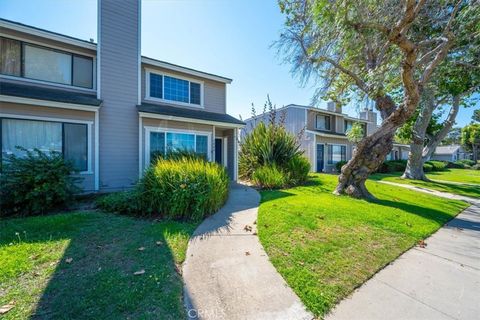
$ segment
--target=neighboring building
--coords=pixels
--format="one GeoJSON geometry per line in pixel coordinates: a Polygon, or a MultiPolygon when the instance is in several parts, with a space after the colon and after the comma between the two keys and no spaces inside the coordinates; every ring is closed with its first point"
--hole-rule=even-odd
{"type": "MultiPolygon", "coordinates": [[[[310,160],[311,166],[311,170],[315,172],[332,172],[336,171],[336,163],[340,161],[347,161],[351,159],[354,146],[347,138],[346,133],[356,121],[363,125],[365,135],[372,134],[377,128],[377,114],[371,110],[365,110],[360,113],[360,118],[351,117],[346,114],[342,113],[342,108],[337,106],[333,103],[329,102],[326,109],[291,104],[277,110],[278,114],[285,112],[285,126],[288,131],[296,135],[304,130],[300,143],[306,157],[310,160]]],[[[395,144],[391,154],[392,159],[408,159],[408,146],[395,144]]],[[[246,126],[242,134],[247,134],[260,121],[268,121],[268,114],[264,114],[246,120],[246,126]]]]}
{"type": "Polygon", "coordinates": [[[7,20],[0,19],[0,112],[2,156],[19,152],[14,146],[61,151],[67,159],[72,160],[83,178],[83,187],[86,192],[119,190],[133,186],[150,162],[152,155],[175,149],[188,149],[204,154],[208,159],[224,164],[233,180],[237,179],[237,132],[245,123],[226,114],[226,86],[231,83],[231,79],[142,56],[140,52],[140,1],[99,0],[98,13],[98,44],[7,20]]]}
{"type": "Polygon", "coordinates": [[[472,159],[472,154],[466,151],[464,147],[460,145],[450,145],[448,146],[438,146],[432,156],[431,160],[445,161],[454,162],[460,160],[468,159],[472,159]]]}

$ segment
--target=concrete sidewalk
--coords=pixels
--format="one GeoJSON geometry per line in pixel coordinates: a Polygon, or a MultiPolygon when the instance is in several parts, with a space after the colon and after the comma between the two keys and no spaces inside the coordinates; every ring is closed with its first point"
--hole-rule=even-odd
{"type": "Polygon", "coordinates": [[[416,247],[408,251],[395,261],[377,274],[358,289],[348,298],[343,301],[325,318],[329,320],[352,319],[363,319],[367,320],[384,319],[479,319],[480,315],[480,206],[472,205],[447,224],[425,241],[428,245],[424,248],[416,247]]]}
{"type": "Polygon", "coordinates": [[[470,197],[444,192],[439,191],[412,185],[392,182],[388,181],[377,181],[380,183],[391,185],[412,190],[429,194],[440,197],[464,201],[473,205],[480,206],[480,199],[476,198],[470,197]]]}
{"type": "Polygon", "coordinates": [[[312,319],[313,315],[309,313],[299,299],[288,286],[269,261],[267,256],[262,247],[256,234],[256,222],[260,195],[254,189],[239,185],[234,185],[231,190],[229,198],[226,204],[218,213],[207,219],[198,227],[189,243],[186,260],[183,267],[184,289],[184,296],[189,318],[212,319],[226,319],[230,320],[241,319],[293,319],[312,319]]]}

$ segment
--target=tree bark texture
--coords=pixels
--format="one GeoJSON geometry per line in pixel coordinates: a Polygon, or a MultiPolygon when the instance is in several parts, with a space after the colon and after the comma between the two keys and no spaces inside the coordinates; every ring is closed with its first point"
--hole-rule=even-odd
{"type": "Polygon", "coordinates": [[[436,105],[432,97],[428,97],[429,92],[425,91],[427,98],[413,127],[413,136],[406,168],[402,178],[427,181],[428,179],[425,174],[423,168],[424,163],[430,159],[436,148],[446,136],[453,126],[460,107],[460,96],[453,97],[452,106],[442,128],[433,136],[429,137],[428,141],[425,145],[426,137],[426,131],[436,105]]]}

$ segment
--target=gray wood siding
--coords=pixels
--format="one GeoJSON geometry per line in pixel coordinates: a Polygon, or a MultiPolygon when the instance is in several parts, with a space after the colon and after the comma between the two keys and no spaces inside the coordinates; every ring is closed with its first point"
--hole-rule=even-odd
{"type": "Polygon", "coordinates": [[[222,113],[226,114],[226,84],[221,82],[214,81],[174,71],[143,63],[142,66],[141,84],[142,100],[149,103],[154,103],[172,105],[181,108],[189,108],[197,110],[200,108],[194,106],[190,107],[182,105],[175,104],[175,102],[157,102],[152,100],[148,100],[146,96],[146,69],[150,70],[150,71],[169,74],[173,76],[179,76],[183,78],[186,78],[203,82],[204,90],[204,106],[203,110],[210,112],[222,113]]]}
{"type": "Polygon", "coordinates": [[[100,110],[100,189],[105,190],[114,190],[132,186],[138,179],[139,174],[138,159],[138,114],[136,108],[138,101],[138,64],[140,55],[139,40],[139,19],[140,1],[99,0],[100,30],[99,48],[100,66],[100,92],[103,105],[100,110]]]}

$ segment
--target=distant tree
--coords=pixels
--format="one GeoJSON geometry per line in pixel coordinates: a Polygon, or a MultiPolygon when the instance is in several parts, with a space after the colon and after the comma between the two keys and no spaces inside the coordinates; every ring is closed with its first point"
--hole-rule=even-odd
{"type": "Polygon", "coordinates": [[[357,144],[351,160],[342,168],[335,194],[345,194],[356,197],[373,198],[365,185],[366,180],[371,173],[377,170],[393,147],[393,141],[396,130],[404,124],[413,114],[417,108],[421,92],[440,63],[445,59],[457,36],[455,25],[459,17],[463,18],[474,1],[450,0],[432,0],[428,2],[421,0],[390,0],[380,1],[360,0],[356,1],[340,0],[280,0],[279,4],[282,12],[286,15],[285,29],[278,42],[280,50],[285,54],[287,61],[293,64],[293,72],[301,76],[303,80],[314,79],[322,83],[315,97],[323,97],[342,102],[348,101],[352,95],[359,96],[367,96],[375,102],[375,108],[379,111],[383,121],[378,130],[364,138],[357,144]],[[421,30],[436,25],[436,31],[421,32],[421,30]]]}
{"type": "Polygon", "coordinates": [[[472,151],[473,153],[473,160],[476,161],[478,160],[478,154],[480,147],[480,124],[470,124],[463,128],[462,127],[461,136],[461,140],[463,145],[467,147],[467,149],[472,151]]]}
{"type": "Polygon", "coordinates": [[[463,128],[457,127],[453,127],[449,132],[442,142],[442,145],[457,145],[461,144],[461,129],[463,128]]]}
{"type": "Polygon", "coordinates": [[[480,122],[480,109],[476,109],[478,110],[474,110],[474,112],[472,116],[472,120],[476,122],[480,122]]]}

